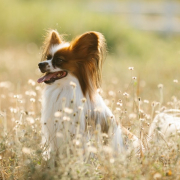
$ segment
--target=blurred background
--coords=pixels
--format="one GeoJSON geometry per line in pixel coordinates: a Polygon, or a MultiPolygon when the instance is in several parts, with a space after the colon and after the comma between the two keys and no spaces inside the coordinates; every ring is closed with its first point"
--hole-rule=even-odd
{"type": "Polygon", "coordinates": [[[69,41],[76,36],[87,31],[98,31],[104,34],[107,41],[108,49],[108,54],[103,71],[103,89],[107,95],[111,91],[117,92],[119,91],[126,92],[133,91],[129,87],[133,77],[137,78],[135,85],[136,95],[144,98],[158,99],[159,95],[158,84],[164,84],[164,97],[167,101],[173,95],[179,96],[179,86],[178,82],[180,71],[180,2],[171,0],[143,1],[135,1],[93,0],[89,1],[78,0],[74,1],[62,0],[6,0],[8,1],[0,0],[0,81],[10,81],[13,85],[13,90],[18,91],[18,87],[26,85],[29,79],[37,80],[42,75],[38,70],[37,65],[40,60],[40,50],[46,30],[51,28],[57,29],[60,34],[65,34],[65,38],[69,41]],[[133,71],[128,70],[129,67],[134,67],[133,71]]]}

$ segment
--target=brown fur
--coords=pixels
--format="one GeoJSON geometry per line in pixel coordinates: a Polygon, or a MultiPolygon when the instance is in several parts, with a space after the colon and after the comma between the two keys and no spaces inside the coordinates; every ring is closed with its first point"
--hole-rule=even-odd
{"type": "MultiPolygon", "coordinates": [[[[105,57],[106,49],[106,45],[104,37],[101,33],[95,32],[88,32],[76,38],[71,42],[69,47],[67,47],[63,48],[56,52],[53,58],[53,65],[67,71],[77,77],[81,86],[82,91],[85,97],[87,93],[88,93],[91,100],[93,100],[93,95],[95,90],[96,91],[101,85],[101,77],[102,63],[105,57]],[[58,58],[62,59],[64,61],[58,61],[58,58]]],[[[50,30],[44,42],[42,59],[45,60],[47,55],[48,55],[50,47],[55,44],[60,44],[64,42],[62,36],[59,35],[56,31],[52,30],[50,30]]]]}
{"type": "Polygon", "coordinates": [[[52,45],[63,43],[63,36],[60,36],[57,31],[53,30],[48,30],[46,35],[45,38],[44,43],[43,41],[42,52],[42,57],[41,59],[42,61],[45,60],[49,52],[49,48],[50,49],[52,45]]]}

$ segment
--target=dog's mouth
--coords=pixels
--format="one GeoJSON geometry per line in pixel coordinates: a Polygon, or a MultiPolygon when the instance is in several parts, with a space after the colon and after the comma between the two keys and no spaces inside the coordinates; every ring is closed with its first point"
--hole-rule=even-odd
{"type": "Polygon", "coordinates": [[[42,83],[43,82],[47,84],[50,84],[54,82],[59,79],[61,79],[67,76],[68,72],[67,74],[67,71],[57,71],[59,72],[49,73],[50,72],[47,73],[42,77],[37,80],[38,83],[42,83]]]}

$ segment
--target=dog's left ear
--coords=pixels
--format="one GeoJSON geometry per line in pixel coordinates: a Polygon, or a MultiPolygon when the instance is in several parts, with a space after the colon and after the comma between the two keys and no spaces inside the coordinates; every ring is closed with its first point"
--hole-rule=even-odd
{"type": "Polygon", "coordinates": [[[50,30],[46,32],[48,33],[47,34],[44,41],[42,49],[43,53],[42,51],[42,60],[45,60],[47,55],[48,55],[50,49],[53,45],[60,44],[63,42],[63,37],[59,35],[59,33],[55,30],[50,30]]]}
{"type": "Polygon", "coordinates": [[[77,64],[84,70],[82,71],[81,72],[81,76],[84,76],[83,80],[80,82],[82,86],[85,85],[89,91],[89,95],[91,100],[94,92],[90,90],[92,89],[96,89],[100,87],[101,83],[101,75],[102,63],[105,57],[106,53],[106,45],[104,36],[101,33],[92,31],[83,34],[71,42],[70,46],[70,50],[74,53],[75,61],[77,61],[77,64]],[[86,76],[86,80],[84,83],[85,78],[86,76]]]}
{"type": "Polygon", "coordinates": [[[93,32],[89,32],[85,33],[77,38],[71,42],[71,47],[74,53],[77,55],[85,57],[91,55],[89,54],[93,54],[102,53],[102,50],[106,49],[105,48],[105,41],[104,37],[101,33],[92,31],[93,32]]]}

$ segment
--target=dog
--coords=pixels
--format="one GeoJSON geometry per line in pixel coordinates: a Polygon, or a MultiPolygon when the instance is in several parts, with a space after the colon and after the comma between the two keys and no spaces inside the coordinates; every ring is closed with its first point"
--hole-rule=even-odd
{"type": "Polygon", "coordinates": [[[165,142],[168,144],[167,142],[170,142],[172,139],[172,137],[178,137],[180,133],[180,110],[178,109],[167,109],[162,112],[161,112],[155,116],[154,120],[153,120],[149,129],[149,133],[148,135],[150,139],[149,140],[150,143],[155,142],[153,143],[165,142]]]}
{"type": "Polygon", "coordinates": [[[41,72],[46,74],[37,80],[38,83],[44,83],[45,87],[42,96],[42,113],[41,118],[42,126],[43,142],[49,145],[49,152],[53,152],[57,151],[61,144],[57,134],[62,132],[64,130],[63,121],[69,121],[68,131],[73,137],[77,132],[80,134],[88,141],[89,137],[88,136],[89,132],[93,136],[95,130],[100,129],[100,132],[112,135],[112,149],[117,152],[122,150],[123,146],[121,127],[116,121],[111,111],[107,106],[98,92],[101,86],[101,76],[102,64],[105,58],[106,52],[106,44],[104,36],[98,32],[87,32],[77,37],[69,43],[64,41],[63,37],[55,30],[49,30],[43,44],[42,51],[42,60],[38,65],[41,72]],[[68,119],[63,113],[70,114],[68,119]],[[90,132],[87,127],[92,127],[90,132]]]}

